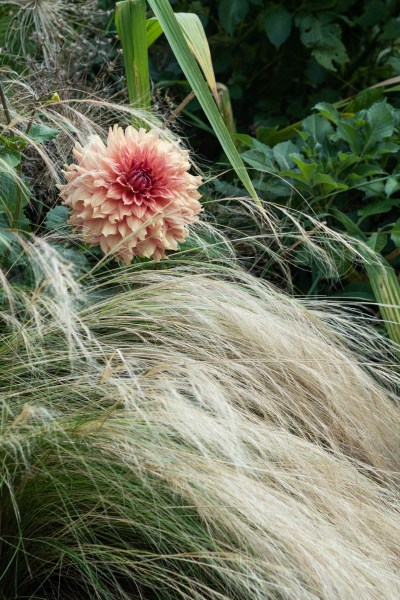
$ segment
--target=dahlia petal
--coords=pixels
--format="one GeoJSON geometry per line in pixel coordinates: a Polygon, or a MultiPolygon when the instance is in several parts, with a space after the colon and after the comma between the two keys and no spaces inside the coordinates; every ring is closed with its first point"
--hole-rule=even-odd
{"type": "Polygon", "coordinates": [[[102,223],[102,232],[104,236],[106,236],[113,235],[118,233],[118,228],[117,224],[110,223],[110,221],[107,221],[102,223]]]}
{"type": "Polygon", "coordinates": [[[138,244],[138,249],[140,253],[140,256],[147,258],[151,258],[155,251],[156,251],[157,247],[156,243],[151,239],[147,239],[138,244]]]}
{"type": "Polygon", "coordinates": [[[101,207],[101,211],[104,215],[108,215],[115,214],[118,212],[118,206],[119,204],[117,200],[115,199],[106,198],[104,202],[102,203],[101,207]]]}
{"type": "Polygon", "coordinates": [[[121,243],[122,239],[120,235],[116,234],[114,235],[109,235],[105,236],[106,241],[110,251],[112,251],[121,243]]]}
{"type": "Polygon", "coordinates": [[[100,192],[95,192],[91,197],[91,204],[93,207],[97,207],[101,205],[105,202],[106,198],[106,196],[104,193],[100,192]]]}
{"type": "Polygon", "coordinates": [[[85,223],[85,227],[88,235],[98,235],[102,233],[104,225],[102,221],[95,219],[88,221],[85,223]]]}

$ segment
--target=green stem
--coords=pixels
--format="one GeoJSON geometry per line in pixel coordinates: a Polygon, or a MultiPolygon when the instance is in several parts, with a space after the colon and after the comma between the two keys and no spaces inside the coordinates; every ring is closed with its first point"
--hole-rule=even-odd
{"type": "Polygon", "coordinates": [[[146,5],[145,0],[124,0],[117,3],[115,17],[116,26],[122,47],[130,104],[132,108],[143,110],[150,110],[151,102],[148,60],[147,38],[146,27],[146,5]]]}
{"type": "Polygon", "coordinates": [[[6,120],[8,126],[11,122],[11,116],[8,107],[7,101],[2,84],[0,81],[0,98],[3,108],[6,120]]]}

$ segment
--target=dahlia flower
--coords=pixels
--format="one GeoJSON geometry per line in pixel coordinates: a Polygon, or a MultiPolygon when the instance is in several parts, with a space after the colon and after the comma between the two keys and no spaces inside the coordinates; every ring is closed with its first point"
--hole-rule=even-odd
{"type": "Polygon", "coordinates": [[[86,146],[76,145],[73,153],[78,163],[69,165],[65,172],[67,184],[60,186],[63,203],[72,208],[69,223],[81,230],[83,240],[92,245],[99,245],[105,253],[113,253],[126,263],[130,263],[134,255],[158,260],[164,257],[167,250],[176,250],[178,246],[188,235],[188,225],[198,219],[198,214],[201,210],[198,187],[201,183],[201,177],[191,175],[188,171],[190,167],[187,151],[170,142],[161,139],[155,130],[148,131],[128,126],[125,130],[115,125],[109,132],[106,144],[96,135],[90,137],[86,146]]]}

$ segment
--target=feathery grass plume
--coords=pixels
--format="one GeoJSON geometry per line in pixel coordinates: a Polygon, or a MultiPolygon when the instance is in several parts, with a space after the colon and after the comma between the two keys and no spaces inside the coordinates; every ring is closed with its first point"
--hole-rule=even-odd
{"type": "Polygon", "coordinates": [[[4,8],[11,12],[11,18],[6,34],[6,50],[29,62],[30,69],[35,66],[35,61],[39,61],[41,68],[53,70],[55,67],[59,67],[60,59],[66,60],[62,55],[62,49],[68,44],[70,56],[72,53],[84,60],[84,51],[88,52],[90,46],[84,34],[86,25],[90,29],[96,29],[96,19],[100,13],[95,0],[3,0],[4,8]]]}
{"type": "Polygon", "coordinates": [[[0,525],[1,586],[3,598],[129,599],[142,598],[217,600],[396,598],[400,593],[398,541],[400,532],[398,476],[399,408],[394,394],[400,382],[396,373],[370,357],[381,351],[390,359],[390,346],[351,315],[326,309],[318,311],[237,270],[207,264],[155,271],[137,270],[135,265],[77,283],[47,241],[23,245],[37,279],[32,292],[5,284],[1,315],[1,480],[0,525]]]}

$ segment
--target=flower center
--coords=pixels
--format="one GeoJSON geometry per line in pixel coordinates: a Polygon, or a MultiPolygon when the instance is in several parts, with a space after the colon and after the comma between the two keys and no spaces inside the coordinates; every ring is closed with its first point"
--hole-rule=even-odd
{"type": "Polygon", "coordinates": [[[143,166],[143,164],[139,164],[137,165],[133,165],[130,170],[126,175],[126,184],[131,188],[132,192],[137,193],[143,193],[151,187],[152,183],[152,178],[150,170],[143,166]]]}

